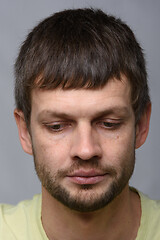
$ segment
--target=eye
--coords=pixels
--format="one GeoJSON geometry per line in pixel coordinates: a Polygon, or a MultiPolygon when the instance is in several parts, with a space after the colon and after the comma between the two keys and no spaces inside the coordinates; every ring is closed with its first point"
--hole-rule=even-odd
{"type": "Polygon", "coordinates": [[[63,123],[58,123],[46,124],[46,126],[50,131],[55,132],[60,132],[69,127],[70,127],[70,124],[69,123],[61,122],[63,123]]]}
{"type": "Polygon", "coordinates": [[[61,131],[59,130],[63,129],[64,125],[60,124],[53,124],[55,125],[50,125],[49,128],[55,131],[61,131]]]}
{"type": "Polygon", "coordinates": [[[117,126],[117,123],[107,122],[103,122],[104,126],[109,128],[117,126]]]}
{"type": "Polygon", "coordinates": [[[101,121],[97,123],[99,124],[98,125],[103,128],[105,129],[112,130],[117,129],[121,124],[121,122],[119,122],[115,121],[117,122],[112,121],[114,122],[110,121],[101,121]]]}

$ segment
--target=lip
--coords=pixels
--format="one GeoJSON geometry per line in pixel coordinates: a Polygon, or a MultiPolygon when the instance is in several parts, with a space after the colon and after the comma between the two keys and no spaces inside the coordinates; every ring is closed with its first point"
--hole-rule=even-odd
{"type": "Polygon", "coordinates": [[[94,170],[87,171],[79,170],[68,176],[66,177],[72,182],[80,185],[91,184],[95,184],[100,182],[104,180],[104,178],[106,178],[107,173],[98,172],[94,170]]]}

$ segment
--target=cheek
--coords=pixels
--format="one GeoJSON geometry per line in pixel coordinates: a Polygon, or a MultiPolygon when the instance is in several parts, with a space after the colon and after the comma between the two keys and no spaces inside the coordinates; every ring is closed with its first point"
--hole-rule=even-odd
{"type": "Polygon", "coordinates": [[[131,131],[126,134],[117,134],[111,139],[105,139],[103,143],[103,151],[106,161],[108,158],[108,164],[110,163],[115,165],[119,165],[123,162],[128,160],[132,158],[133,156],[134,151],[135,147],[135,135],[134,131],[131,131]]]}
{"type": "Polygon", "coordinates": [[[55,141],[52,139],[48,139],[42,138],[38,135],[37,139],[36,137],[33,138],[33,142],[34,154],[35,154],[36,160],[38,163],[47,165],[48,167],[56,170],[63,166],[64,168],[67,161],[67,159],[69,155],[69,145],[65,139],[64,139],[60,141],[55,141]]]}

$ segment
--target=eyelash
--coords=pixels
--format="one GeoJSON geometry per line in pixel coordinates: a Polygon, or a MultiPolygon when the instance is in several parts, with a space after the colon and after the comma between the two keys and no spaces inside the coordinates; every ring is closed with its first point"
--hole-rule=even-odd
{"type": "Polygon", "coordinates": [[[49,125],[51,124],[46,124],[46,127],[50,130],[56,133],[57,131],[57,133],[62,131],[66,128],[72,124],[64,123],[55,123],[53,124],[49,125]]]}
{"type": "Polygon", "coordinates": [[[120,128],[121,122],[114,122],[106,121],[102,121],[98,123],[102,128],[110,130],[114,130],[118,128],[119,126],[120,128]]]}
{"type": "MultiPolygon", "coordinates": [[[[61,132],[66,129],[66,128],[71,127],[72,123],[63,122],[57,123],[59,122],[52,124],[44,124],[49,130],[55,133],[57,133],[61,132]]],[[[110,130],[110,131],[112,130],[113,131],[117,129],[119,126],[120,128],[121,122],[117,122],[103,121],[99,121],[95,123],[97,124],[95,125],[99,126],[105,130],[110,130]]]]}

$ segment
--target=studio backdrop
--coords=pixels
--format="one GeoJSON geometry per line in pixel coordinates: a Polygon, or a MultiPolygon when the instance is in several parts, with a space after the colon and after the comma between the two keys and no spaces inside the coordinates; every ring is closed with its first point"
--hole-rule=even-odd
{"type": "Polygon", "coordinates": [[[21,43],[25,38],[29,31],[41,20],[55,12],[65,9],[72,8],[77,8],[88,7],[99,8],[106,12],[121,18],[131,27],[144,50],[147,64],[148,77],[152,102],[152,115],[149,135],[147,141],[140,149],[136,151],[136,162],[135,171],[130,184],[155,199],[160,199],[160,75],[159,73],[160,67],[160,1],[158,0],[96,0],[53,0],[0,0],[0,202],[10,203],[14,204],[24,199],[32,198],[33,195],[41,191],[39,182],[34,170],[33,158],[23,152],[18,139],[18,133],[13,114],[15,105],[14,100],[14,81],[13,66],[21,43]]]}

